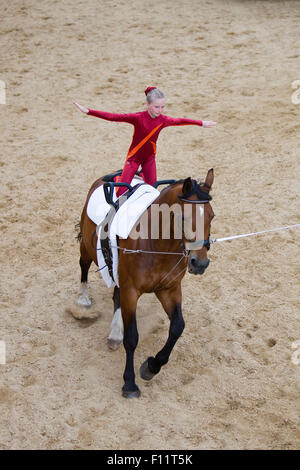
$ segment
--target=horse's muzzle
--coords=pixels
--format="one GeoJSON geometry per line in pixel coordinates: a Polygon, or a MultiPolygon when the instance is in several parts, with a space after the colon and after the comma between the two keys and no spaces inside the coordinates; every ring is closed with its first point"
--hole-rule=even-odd
{"type": "Polygon", "coordinates": [[[188,267],[189,273],[196,274],[203,274],[208,266],[210,262],[209,258],[208,258],[205,260],[201,260],[196,256],[190,256],[188,263],[188,267]]]}

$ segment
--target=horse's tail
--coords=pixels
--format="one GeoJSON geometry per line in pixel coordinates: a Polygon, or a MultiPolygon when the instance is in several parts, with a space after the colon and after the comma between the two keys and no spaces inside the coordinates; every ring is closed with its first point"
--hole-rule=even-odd
{"type": "Polygon", "coordinates": [[[79,243],[80,242],[82,241],[82,238],[81,223],[79,222],[75,224],[75,231],[77,232],[77,236],[75,237],[79,243]]]}

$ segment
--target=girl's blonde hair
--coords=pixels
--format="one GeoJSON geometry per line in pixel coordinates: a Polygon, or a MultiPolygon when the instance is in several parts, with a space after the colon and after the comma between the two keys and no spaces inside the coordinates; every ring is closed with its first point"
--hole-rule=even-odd
{"type": "Polygon", "coordinates": [[[164,93],[159,89],[155,87],[149,87],[145,90],[146,98],[146,99],[149,105],[155,99],[164,99],[166,98],[164,93]]]}

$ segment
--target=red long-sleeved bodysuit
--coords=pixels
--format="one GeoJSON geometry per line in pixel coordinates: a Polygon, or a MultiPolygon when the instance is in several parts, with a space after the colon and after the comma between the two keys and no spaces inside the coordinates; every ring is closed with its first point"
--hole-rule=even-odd
{"type": "MultiPolygon", "coordinates": [[[[202,121],[182,118],[173,118],[162,114],[156,118],[152,118],[147,110],[142,112],[126,114],[111,113],[102,111],[98,111],[90,109],[88,115],[95,116],[110,121],[131,123],[134,127],[134,132],[133,136],[121,177],[119,178],[119,182],[125,182],[130,184],[136,172],[141,164],[145,183],[152,185],[156,182],[156,166],[155,161],[157,137],[162,129],[170,126],[193,125],[202,126],[202,121]]],[[[127,190],[125,187],[120,187],[117,192],[118,196],[127,190]]]]}

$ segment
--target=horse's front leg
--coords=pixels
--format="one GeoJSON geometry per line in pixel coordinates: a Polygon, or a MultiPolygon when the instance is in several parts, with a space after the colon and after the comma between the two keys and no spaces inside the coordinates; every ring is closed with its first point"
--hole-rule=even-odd
{"type": "Polygon", "coordinates": [[[185,324],[182,314],[181,305],[182,296],[181,295],[181,285],[179,282],[172,290],[168,289],[158,291],[156,294],[170,319],[169,335],[164,347],[158,353],[155,357],[149,357],[142,365],[140,369],[140,375],[145,380],[150,380],[160,371],[161,367],[167,363],[171,353],[178,339],[184,330],[185,324]]]}
{"type": "Polygon", "coordinates": [[[89,307],[91,306],[91,302],[89,298],[88,291],[87,283],[88,281],[88,273],[92,260],[89,255],[83,242],[84,241],[81,241],[80,246],[80,256],[81,278],[81,282],[80,295],[77,301],[78,304],[85,307],[89,307]]]}
{"type": "Polygon", "coordinates": [[[122,395],[126,398],[140,397],[140,391],[135,383],[134,362],[134,353],[138,343],[138,334],[136,318],[136,309],[138,297],[135,288],[127,289],[120,288],[120,299],[122,316],[124,328],[124,335],[123,342],[126,353],[126,364],[123,377],[125,382],[122,391],[122,395]]]}

